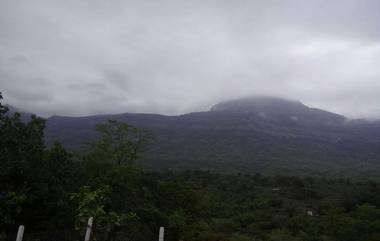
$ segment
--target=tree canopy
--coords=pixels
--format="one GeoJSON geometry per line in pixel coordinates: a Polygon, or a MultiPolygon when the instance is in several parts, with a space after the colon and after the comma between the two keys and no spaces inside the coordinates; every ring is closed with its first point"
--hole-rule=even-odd
{"type": "Polygon", "coordinates": [[[96,127],[96,129],[100,135],[99,139],[91,143],[90,155],[95,159],[105,161],[110,161],[115,163],[119,165],[124,164],[133,164],[139,157],[143,152],[143,149],[145,146],[152,138],[150,133],[144,130],[139,129],[129,125],[126,123],[114,120],[109,120],[105,123],[99,124],[96,127]]]}

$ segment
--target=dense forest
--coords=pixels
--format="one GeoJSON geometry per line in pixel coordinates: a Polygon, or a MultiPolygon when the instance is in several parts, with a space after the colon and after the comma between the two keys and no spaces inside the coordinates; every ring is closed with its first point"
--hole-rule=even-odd
{"type": "Polygon", "coordinates": [[[267,175],[285,174],[298,175],[306,174],[321,177],[352,178],[374,179],[380,180],[380,121],[374,121],[353,119],[323,110],[310,107],[299,102],[275,97],[247,97],[220,102],[207,111],[190,113],[176,116],[168,116],[155,114],[133,113],[127,113],[111,115],[98,115],[77,117],[59,116],[52,116],[46,120],[45,137],[46,146],[51,146],[57,139],[67,150],[87,149],[84,143],[95,140],[99,136],[95,129],[96,125],[112,119],[127,123],[141,129],[147,129],[153,133],[155,140],[137,162],[155,171],[181,170],[211,170],[219,172],[237,173],[242,172],[254,174],[258,172],[267,175]]]}
{"type": "Polygon", "coordinates": [[[22,121],[17,113],[7,114],[7,108],[0,104],[0,240],[14,240],[18,225],[23,224],[26,228],[24,241],[71,240],[82,240],[88,217],[94,217],[95,226],[92,239],[101,241],[132,240],[157,240],[159,227],[163,226],[166,230],[165,240],[223,241],[228,240],[282,240],[371,241],[380,240],[380,184],[372,181],[318,178],[305,175],[299,176],[248,174],[243,173],[225,174],[209,171],[157,172],[148,171],[135,163],[145,151],[145,147],[154,140],[150,133],[118,121],[109,121],[98,125],[99,139],[88,144],[87,150],[80,153],[70,153],[57,142],[48,149],[44,144],[44,135],[45,121],[33,115],[28,122],[22,121]]]}

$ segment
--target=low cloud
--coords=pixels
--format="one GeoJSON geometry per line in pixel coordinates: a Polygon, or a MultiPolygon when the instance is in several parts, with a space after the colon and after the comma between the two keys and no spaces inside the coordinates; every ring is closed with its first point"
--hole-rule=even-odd
{"type": "Polygon", "coordinates": [[[380,2],[374,1],[339,0],[237,1],[103,1],[97,0],[73,1],[24,1],[2,0],[0,4],[0,90],[9,104],[45,115],[85,115],[102,113],[145,112],[174,115],[194,111],[206,110],[215,103],[227,99],[250,95],[273,95],[300,100],[310,106],[322,108],[352,117],[380,118],[380,69],[377,65],[380,61],[380,2]]]}

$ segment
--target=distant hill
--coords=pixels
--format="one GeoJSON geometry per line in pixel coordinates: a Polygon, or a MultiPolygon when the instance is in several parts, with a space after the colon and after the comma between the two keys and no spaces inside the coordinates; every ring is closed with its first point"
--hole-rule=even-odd
{"type": "Polygon", "coordinates": [[[318,109],[310,108],[297,101],[293,101],[269,97],[254,97],[227,101],[214,105],[210,111],[193,113],[177,116],[168,116],[152,114],[133,114],[129,113],[114,115],[99,115],[83,117],[68,117],[54,116],[47,119],[46,142],[49,146],[55,140],[60,141],[66,147],[76,149],[83,148],[85,143],[97,137],[94,128],[96,124],[112,119],[124,121],[132,125],[152,131],[156,140],[144,157],[142,163],[154,169],[169,169],[173,170],[192,169],[202,169],[233,172],[260,172],[268,174],[280,173],[285,174],[304,174],[346,176],[380,176],[380,123],[361,120],[350,120],[343,116],[318,109]]]}

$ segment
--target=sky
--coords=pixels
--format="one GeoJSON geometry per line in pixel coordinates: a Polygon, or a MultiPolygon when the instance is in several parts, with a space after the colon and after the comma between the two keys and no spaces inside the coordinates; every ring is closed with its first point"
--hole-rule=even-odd
{"type": "Polygon", "coordinates": [[[258,95],[268,95],[299,100],[309,106],[324,109],[354,118],[380,118],[380,1],[372,0],[210,0],[163,0],[157,1],[139,0],[135,1],[123,0],[0,0],[0,89],[6,102],[16,107],[45,116],[54,115],[78,116],[109,113],[139,112],[175,115],[196,111],[205,111],[218,102],[234,98],[258,95]]]}

